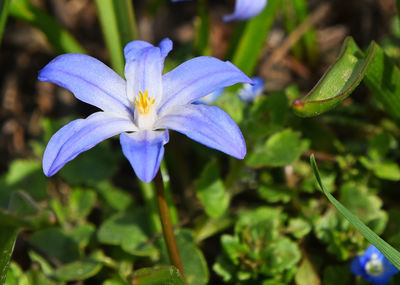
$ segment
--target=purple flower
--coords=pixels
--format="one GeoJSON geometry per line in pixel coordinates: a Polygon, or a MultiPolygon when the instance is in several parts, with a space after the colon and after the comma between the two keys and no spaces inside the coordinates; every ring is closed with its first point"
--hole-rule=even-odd
{"type": "Polygon", "coordinates": [[[399,271],[375,246],[371,245],[366,249],[363,255],[358,257],[353,260],[350,267],[353,274],[358,275],[374,284],[379,285],[383,285],[388,283],[392,275],[398,273],[399,271]]]}
{"type": "MultiPolygon", "coordinates": [[[[235,4],[235,8],[233,13],[229,15],[224,16],[224,21],[239,20],[246,20],[256,16],[257,15],[262,12],[262,11],[265,7],[267,3],[267,0],[236,0],[235,4]]],[[[172,2],[175,2],[186,1],[188,0],[172,0],[172,2]]]]}
{"type": "Polygon", "coordinates": [[[241,100],[247,103],[249,103],[253,101],[255,101],[253,100],[263,94],[264,88],[265,83],[263,79],[259,77],[252,77],[251,80],[252,78],[254,84],[244,84],[242,88],[239,90],[238,94],[241,100]]]}
{"type": "Polygon", "coordinates": [[[64,165],[81,153],[93,147],[100,142],[119,133],[123,153],[130,162],[137,176],[143,181],[148,182],[153,179],[159,168],[164,152],[164,146],[169,140],[168,129],[177,131],[211,148],[219,150],[242,160],[246,153],[246,145],[239,128],[229,116],[218,107],[191,104],[196,100],[218,89],[241,82],[248,83],[253,82],[249,78],[230,62],[224,62],[212,57],[197,57],[188,61],[162,76],[164,59],[172,48],[172,41],[165,39],[156,47],[144,41],[134,41],[126,45],[124,52],[126,60],[125,73],[126,81],[104,64],[93,57],[81,54],[67,54],[59,56],[46,65],[39,73],[39,80],[52,82],[71,91],[78,99],[102,109],[84,119],[77,119],[64,126],[50,139],[43,157],[43,169],[46,176],[51,176],[58,172],[64,165]]]}

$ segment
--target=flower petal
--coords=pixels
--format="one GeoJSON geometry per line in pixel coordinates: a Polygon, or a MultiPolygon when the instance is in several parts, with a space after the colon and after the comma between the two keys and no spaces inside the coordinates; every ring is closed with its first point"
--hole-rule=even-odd
{"type": "Polygon", "coordinates": [[[160,113],[175,105],[184,105],[192,102],[218,89],[238,83],[252,83],[252,80],[248,77],[234,65],[228,61],[224,62],[216,58],[212,57],[202,56],[187,61],[180,65],[176,68],[163,76],[163,97],[162,105],[159,110],[160,113]]]}
{"type": "Polygon", "coordinates": [[[81,153],[93,147],[100,142],[108,138],[126,131],[133,131],[138,130],[132,122],[132,121],[126,118],[116,116],[115,114],[103,112],[97,112],[84,119],[78,119],[71,122],[60,129],[57,133],[53,135],[48,144],[44,153],[43,162],[43,170],[46,176],[51,176],[58,172],[65,164],[73,159],[81,153]]]}
{"type": "Polygon", "coordinates": [[[253,17],[257,15],[262,12],[262,11],[265,7],[267,3],[267,0],[236,0],[234,12],[232,14],[224,16],[223,20],[225,21],[238,20],[245,20],[253,17]]]}
{"type": "Polygon", "coordinates": [[[163,93],[162,92],[161,77],[162,75],[164,60],[167,55],[172,48],[172,41],[167,38],[161,41],[159,47],[156,47],[144,41],[134,41],[127,44],[124,49],[125,59],[126,57],[125,76],[127,80],[127,94],[128,98],[131,102],[134,101],[135,97],[139,95],[139,91],[143,92],[148,91],[150,97],[154,98],[158,104],[163,93]]]}
{"type": "Polygon", "coordinates": [[[56,84],[71,91],[79,100],[95,106],[105,111],[112,111],[131,116],[131,111],[129,102],[126,97],[126,83],[120,76],[107,66],[100,61],[92,57],[81,54],[65,54],[57,57],[45,66],[39,73],[38,79],[42,81],[48,81],[56,84]]]}
{"type": "Polygon", "coordinates": [[[159,120],[155,125],[156,128],[164,129],[162,128],[171,129],[182,133],[190,138],[207,146],[221,151],[236,158],[243,159],[246,153],[246,147],[244,139],[240,130],[234,121],[230,118],[228,114],[223,111],[219,107],[202,105],[189,104],[182,106],[177,106],[161,118],[159,120]]]}
{"type": "Polygon", "coordinates": [[[160,164],[164,154],[164,146],[169,140],[168,131],[153,131],[146,130],[133,133],[121,133],[120,140],[123,152],[129,161],[139,179],[145,182],[150,182],[155,176],[160,166],[160,164]]]}

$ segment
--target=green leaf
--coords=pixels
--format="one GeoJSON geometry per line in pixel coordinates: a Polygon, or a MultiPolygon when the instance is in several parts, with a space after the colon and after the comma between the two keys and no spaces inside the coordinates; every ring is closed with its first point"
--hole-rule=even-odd
{"type": "Polygon", "coordinates": [[[130,283],[137,285],[184,285],[185,283],[181,276],[179,272],[176,267],[170,266],[166,266],[162,267],[143,268],[134,272],[132,282],[130,283]]]}
{"type": "Polygon", "coordinates": [[[126,210],[133,201],[131,195],[119,188],[111,184],[107,181],[100,182],[102,183],[97,184],[95,188],[96,190],[99,194],[101,200],[104,200],[104,204],[109,206],[113,209],[118,211],[122,211],[126,210]]]}
{"type": "Polygon", "coordinates": [[[376,177],[383,179],[395,181],[399,181],[400,179],[400,169],[396,162],[388,161],[373,161],[365,157],[361,157],[359,160],[363,166],[370,170],[374,173],[376,177]]]}
{"type": "Polygon", "coordinates": [[[254,73],[257,63],[262,52],[271,27],[274,22],[277,10],[281,4],[281,0],[270,0],[263,12],[258,15],[247,22],[239,42],[232,60],[233,64],[235,65],[246,74],[250,76],[254,73]]]}
{"type": "Polygon", "coordinates": [[[284,93],[280,92],[274,92],[265,96],[257,97],[250,109],[249,114],[245,116],[246,119],[242,121],[241,128],[243,131],[247,141],[256,140],[267,136],[281,130],[286,120],[288,108],[288,102],[284,93]]]}
{"type": "Polygon", "coordinates": [[[91,150],[83,153],[71,162],[66,165],[60,172],[60,176],[71,184],[75,185],[82,184],[97,185],[101,181],[109,180],[118,169],[118,162],[121,157],[120,153],[113,150],[108,142],[102,142],[91,150]]]}
{"type": "Polygon", "coordinates": [[[81,189],[77,188],[73,189],[69,197],[68,209],[70,221],[80,223],[84,222],[84,220],[93,208],[96,199],[96,195],[94,191],[86,189],[81,189]]]}
{"type": "Polygon", "coordinates": [[[79,254],[80,256],[78,245],[73,238],[72,238],[60,228],[50,228],[39,231],[36,231],[31,237],[29,241],[35,248],[39,249],[48,255],[56,259],[58,262],[65,263],[71,262],[79,258],[79,254]]]}
{"type": "Polygon", "coordinates": [[[9,7],[11,0],[2,0],[0,3],[0,46],[1,44],[2,38],[6,23],[9,11],[9,7]]]}
{"type": "Polygon", "coordinates": [[[305,117],[314,116],[330,110],[346,98],[359,84],[362,80],[372,56],[370,51],[366,57],[351,37],[347,37],[343,45],[341,52],[336,60],[328,69],[320,80],[308,94],[300,100],[296,100],[294,103],[294,112],[299,116],[305,117]]]}
{"type": "Polygon", "coordinates": [[[364,78],[365,83],[372,92],[375,97],[380,101],[389,115],[398,122],[400,122],[400,71],[390,58],[386,55],[380,46],[373,41],[369,49],[369,56],[371,60],[364,78]]]}
{"type": "Polygon", "coordinates": [[[120,75],[123,76],[125,63],[124,62],[123,50],[125,45],[129,42],[137,38],[138,38],[134,14],[134,10],[132,1],[126,0],[115,1],[111,0],[95,0],[104,38],[111,61],[112,68],[120,75]]]}
{"type": "Polygon", "coordinates": [[[344,207],[350,210],[351,212],[360,217],[361,221],[371,227],[374,231],[378,233],[382,233],[386,226],[388,218],[386,212],[381,209],[382,205],[382,200],[378,196],[368,193],[368,189],[366,187],[362,187],[350,182],[343,185],[340,190],[340,199],[344,207]]]}
{"type": "Polygon", "coordinates": [[[302,261],[296,273],[295,278],[296,285],[320,285],[321,281],[316,270],[310,260],[305,256],[302,261]]]}
{"type": "Polygon", "coordinates": [[[100,242],[103,243],[113,245],[119,245],[125,251],[131,254],[142,256],[150,256],[157,253],[152,243],[148,244],[150,237],[150,230],[146,219],[142,219],[147,215],[144,210],[139,209],[134,212],[126,212],[118,213],[109,218],[101,225],[97,235],[100,242]]]}
{"type": "Polygon", "coordinates": [[[54,272],[54,276],[57,280],[62,281],[67,281],[84,280],[89,278],[95,275],[100,271],[102,267],[102,263],[93,258],[88,258],[81,261],[78,261],[67,264],[59,268],[54,272]]]}
{"type": "Polygon", "coordinates": [[[337,200],[332,196],[322,183],[319,173],[318,167],[317,166],[313,154],[310,158],[310,162],[317,180],[322,191],[328,199],[336,208],[363,236],[371,243],[376,246],[387,259],[395,266],[400,270],[400,253],[390,245],[382,239],[363,223],[361,221],[358,217],[353,214],[337,200]]]}
{"type": "Polygon", "coordinates": [[[7,274],[10,260],[13,250],[18,231],[18,229],[14,227],[6,227],[2,226],[4,227],[0,227],[0,253],[1,251],[0,258],[0,284],[4,284],[7,277],[7,274]]]}
{"type": "MultiPolygon", "coordinates": [[[[200,285],[207,284],[209,279],[209,273],[206,261],[201,251],[197,247],[194,242],[193,234],[189,230],[181,229],[175,235],[177,244],[182,262],[185,275],[186,281],[188,285],[200,285]]],[[[169,263],[169,261],[164,243],[162,243],[162,262],[169,263]]]]}
{"type": "Polygon", "coordinates": [[[248,165],[253,167],[272,166],[284,166],[292,163],[300,156],[302,152],[308,148],[309,142],[300,138],[300,133],[294,132],[290,129],[286,129],[286,130],[276,133],[269,138],[264,145],[256,147],[254,151],[248,154],[246,161],[248,165]]]}
{"type": "Polygon", "coordinates": [[[327,266],[324,271],[323,276],[323,285],[327,285],[348,284],[348,282],[350,278],[350,267],[347,265],[343,265],[339,266],[327,266]]]}
{"type": "Polygon", "coordinates": [[[27,0],[12,0],[9,11],[10,15],[23,20],[29,23],[34,25],[42,31],[46,36],[50,44],[54,47],[57,52],[62,53],[85,53],[84,49],[68,31],[60,26],[56,20],[45,12],[33,5],[27,0]]]}
{"type": "Polygon", "coordinates": [[[292,189],[276,186],[278,185],[269,185],[261,184],[257,189],[258,193],[260,197],[268,202],[274,203],[278,202],[287,203],[295,196],[296,192],[292,189]]]}
{"type": "Polygon", "coordinates": [[[287,230],[287,232],[292,234],[296,239],[299,239],[303,237],[308,234],[311,230],[312,229],[310,223],[304,219],[300,218],[292,218],[294,219],[290,219],[289,224],[286,230],[287,230]]]}
{"type": "Polygon", "coordinates": [[[223,182],[220,176],[217,162],[214,160],[207,164],[200,177],[196,180],[195,185],[196,192],[198,197],[204,206],[207,214],[212,217],[216,218],[222,216],[226,211],[229,205],[230,197],[226,190],[223,182]]]}
{"type": "Polygon", "coordinates": [[[272,243],[261,252],[261,259],[268,261],[262,265],[260,269],[260,272],[266,275],[274,276],[282,273],[286,270],[293,268],[301,259],[301,253],[299,248],[297,244],[288,238],[284,237],[279,239],[272,243]]]}
{"type": "Polygon", "coordinates": [[[38,161],[28,159],[24,160],[22,159],[12,161],[10,164],[9,169],[6,175],[0,179],[0,186],[2,191],[0,191],[0,207],[4,208],[8,208],[8,204],[11,198],[13,192],[17,190],[22,190],[31,196],[34,200],[39,201],[44,200],[47,196],[47,186],[48,180],[43,174],[41,163],[38,161]]]}

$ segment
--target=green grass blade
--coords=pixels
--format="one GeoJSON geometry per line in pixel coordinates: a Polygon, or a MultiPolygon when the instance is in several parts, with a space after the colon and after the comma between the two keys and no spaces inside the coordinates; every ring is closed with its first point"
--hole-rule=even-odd
{"type": "Polygon", "coordinates": [[[354,89],[359,85],[362,80],[370,62],[373,54],[369,51],[366,56],[359,48],[352,38],[348,37],[343,44],[341,52],[336,60],[328,69],[320,80],[308,94],[300,100],[296,100],[294,104],[294,112],[299,116],[306,117],[318,115],[333,108],[351,94],[354,89]]]}
{"type": "Polygon", "coordinates": [[[386,256],[389,261],[399,269],[400,269],[400,253],[376,234],[357,217],[353,214],[337,200],[333,197],[325,187],[322,182],[317,165],[315,159],[313,155],[311,155],[310,160],[311,165],[315,176],[322,191],[328,199],[345,218],[365,237],[368,241],[374,245],[386,256]]]}
{"type": "Polygon", "coordinates": [[[198,0],[198,15],[195,21],[196,38],[194,45],[195,53],[198,55],[211,55],[211,50],[209,37],[210,33],[210,21],[208,11],[207,0],[198,0]]]}
{"type": "Polygon", "coordinates": [[[62,53],[85,53],[84,49],[67,30],[61,27],[56,20],[45,12],[33,5],[27,0],[12,0],[9,11],[10,15],[23,20],[35,26],[41,30],[46,36],[50,44],[54,47],[57,52],[62,53]]]}
{"type": "Polygon", "coordinates": [[[137,28],[135,23],[134,10],[132,1],[126,0],[115,1],[111,0],[96,0],[96,4],[104,38],[109,54],[112,67],[117,73],[123,76],[124,66],[124,62],[123,49],[126,44],[134,39],[138,38],[137,28]]]}
{"type": "Polygon", "coordinates": [[[10,0],[1,0],[0,3],[0,45],[2,39],[3,33],[6,23],[9,11],[10,0]]]}
{"type": "Polygon", "coordinates": [[[14,227],[11,228],[9,227],[0,226],[0,253],[1,251],[0,260],[0,284],[5,284],[6,279],[11,255],[12,254],[15,243],[16,237],[17,237],[18,229],[14,227]]]}
{"type": "Polygon", "coordinates": [[[270,29],[274,21],[277,9],[280,7],[282,0],[272,0],[268,2],[267,6],[261,14],[247,22],[245,27],[243,33],[233,57],[232,62],[246,74],[250,76],[254,73],[257,63],[262,51],[270,29]]]}
{"type": "Polygon", "coordinates": [[[400,71],[389,57],[384,52],[381,47],[374,42],[373,41],[369,49],[372,55],[372,59],[365,74],[364,81],[368,88],[372,91],[374,96],[381,102],[387,112],[398,122],[400,122],[400,71]]]}

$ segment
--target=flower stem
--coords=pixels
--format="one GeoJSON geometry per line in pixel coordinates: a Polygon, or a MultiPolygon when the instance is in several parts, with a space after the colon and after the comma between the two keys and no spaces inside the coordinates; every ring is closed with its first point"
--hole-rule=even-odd
{"type": "Polygon", "coordinates": [[[170,261],[179,271],[184,279],[185,279],[183,268],[178,249],[176,243],[174,235],[170,216],[168,206],[166,199],[163,181],[160,169],[154,179],[157,198],[157,202],[159,210],[160,218],[162,226],[164,239],[166,243],[169,257],[170,261]]]}

